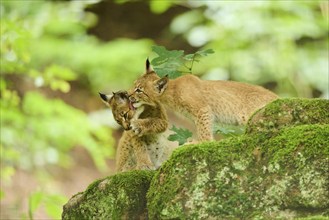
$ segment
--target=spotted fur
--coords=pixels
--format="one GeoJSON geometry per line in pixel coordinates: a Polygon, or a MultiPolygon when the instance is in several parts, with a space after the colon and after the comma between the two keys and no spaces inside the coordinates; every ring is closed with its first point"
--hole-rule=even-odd
{"type": "Polygon", "coordinates": [[[130,98],[134,102],[134,106],[146,105],[153,105],[158,102],[171,109],[185,116],[193,121],[196,127],[198,141],[213,140],[213,134],[212,129],[215,122],[222,124],[237,125],[244,125],[253,112],[270,102],[278,98],[278,96],[270,91],[262,87],[239,82],[229,81],[216,81],[202,80],[191,74],[184,75],[172,80],[167,77],[160,78],[152,69],[147,59],[146,66],[146,72],[134,82],[134,88],[132,89],[130,98]]]}
{"type": "Polygon", "coordinates": [[[155,105],[144,105],[137,108],[132,108],[131,104],[130,104],[127,92],[121,91],[110,95],[106,95],[100,94],[102,99],[112,110],[113,115],[118,124],[119,124],[125,128],[122,136],[119,141],[116,157],[116,168],[118,172],[133,170],[156,169],[168,158],[175,147],[172,142],[167,140],[167,134],[168,120],[164,107],[159,103],[155,103],[155,105]]]}

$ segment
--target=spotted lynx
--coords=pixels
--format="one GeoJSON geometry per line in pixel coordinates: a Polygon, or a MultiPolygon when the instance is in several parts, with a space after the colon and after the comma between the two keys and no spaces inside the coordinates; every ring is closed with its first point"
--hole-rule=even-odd
{"type": "Polygon", "coordinates": [[[163,106],[158,103],[154,106],[144,105],[138,108],[134,108],[129,100],[127,92],[123,91],[120,91],[111,95],[105,95],[100,93],[102,100],[112,109],[113,115],[118,124],[120,124],[125,130],[119,142],[116,158],[116,171],[121,172],[131,170],[152,169],[156,169],[166,160],[167,160],[174,148],[173,144],[168,141],[165,132],[168,126],[167,116],[163,107],[163,106]]]}
{"type": "Polygon", "coordinates": [[[215,122],[222,124],[239,125],[244,125],[253,112],[270,102],[278,98],[278,96],[270,91],[258,86],[238,82],[228,81],[216,81],[202,80],[192,74],[184,75],[172,80],[167,77],[160,78],[152,69],[148,60],[146,62],[146,72],[134,82],[134,88],[130,97],[135,107],[147,104],[152,105],[158,102],[171,109],[191,119],[194,123],[196,127],[198,141],[213,140],[213,134],[212,129],[215,122]]]}

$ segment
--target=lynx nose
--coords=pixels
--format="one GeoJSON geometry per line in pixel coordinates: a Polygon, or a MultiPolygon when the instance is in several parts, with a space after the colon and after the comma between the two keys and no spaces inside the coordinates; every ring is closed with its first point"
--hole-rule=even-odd
{"type": "Polygon", "coordinates": [[[132,128],[130,124],[123,124],[123,125],[124,130],[128,131],[126,130],[131,130],[132,128]]]}

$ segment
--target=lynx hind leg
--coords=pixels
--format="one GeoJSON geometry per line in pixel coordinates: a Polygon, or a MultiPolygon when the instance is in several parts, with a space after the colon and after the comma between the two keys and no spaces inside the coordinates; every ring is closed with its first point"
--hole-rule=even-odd
{"type": "Polygon", "coordinates": [[[129,143],[129,139],[126,138],[128,137],[124,134],[120,139],[116,154],[116,172],[123,172],[136,169],[136,159],[134,153],[133,155],[133,150],[131,144],[129,143]]]}
{"type": "Polygon", "coordinates": [[[150,158],[150,155],[148,154],[147,147],[146,143],[141,140],[142,139],[137,136],[134,136],[131,141],[135,155],[136,159],[136,169],[139,170],[154,170],[155,168],[155,167],[150,158]]]}
{"type": "Polygon", "coordinates": [[[206,141],[213,140],[212,125],[213,127],[213,120],[212,116],[211,111],[208,107],[204,108],[201,108],[198,113],[195,124],[196,124],[197,133],[198,141],[206,141]]]}
{"type": "Polygon", "coordinates": [[[178,142],[169,141],[167,138],[167,135],[163,135],[162,135],[160,140],[159,138],[160,145],[158,146],[159,150],[159,154],[158,163],[156,164],[156,168],[158,168],[165,162],[169,159],[172,154],[172,153],[175,149],[179,147],[178,142]]]}

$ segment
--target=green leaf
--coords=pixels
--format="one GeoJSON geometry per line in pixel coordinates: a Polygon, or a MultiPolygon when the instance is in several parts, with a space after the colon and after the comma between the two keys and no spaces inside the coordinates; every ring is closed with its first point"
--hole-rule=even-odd
{"type": "Polygon", "coordinates": [[[177,71],[176,68],[156,68],[155,66],[154,70],[157,74],[159,77],[163,77],[167,75],[170,79],[174,79],[182,75],[181,72],[177,71]]]}
{"type": "Polygon", "coordinates": [[[168,58],[166,57],[162,57],[158,56],[160,57],[154,58],[151,62],[151,64],[154,66],[159,66],[165,64],[168,60],[168,58]]]}
{"type": "Polygon", "coordinates": [[[45,199],[45,210],[48,216],[52,218],[53,219],[61,219],[61,215],[63,208],[62,208],[65,203],[67,200],[67,198],[65,196],[53,194],[51,195],[47,195],[47,197],[45,199]]]}
{"type": "Polygon", "coordinates": [[[195,54],[188,54],[184,56],[184,59],[188,61],[193,61],[194,57],[195,59],[195,54]]]}
{"type": "Polygon", "coordinates": [[[244,133],[245,129],[244,127],[231,125],[224,125],[218,126],[220,125],[215,125],[214,129],[216,134],[217,133],[223,135],[225,137],[232,137],[236,136],[241,135],[244,133]]]}
{"type": "Polygon", "coordinates": [[[59,219],[61,218],[62,208],[65,203],[68,199],[64,196],[59,194],[50,194],[46,192],[38,191],[33,193],[32,193],[29,198],[29,215],[30,219],[33,219],[33,215],[36,211],[41,205],[41,204],[44,205],[47,215],[53,219],[59,219]]]}
{"type": "Polygon", "coordinates": [[[209,54],[213,54],[214,52],[214,50],[212,49],[207,49],[205,50],[197,51],[195,54],[202,56],[208,56],[209,54]]]}
{"type": "Polygon", "coordinates": [[[173,141],[178,141],[179,145],[186,143],[188,138],[192,137],[192,132],[187,129],[179,128],[173,126],[170,130],[174,131],[176,133],[174,134],[169,135],[168,140],[173,141]]]}
{"type": "Polygon", "coordinates": [[[169,78],[172,79],[176,78],[182,75],[182,73],[192,73],[193,65],[194,63],[200,61],[195,58],[198,57],[204,57],[214,52],[212,49],[202,50],[195,53],[184,55],[184,50],[176,50],[168,51],[165,47],[161,46],[152,46],[152,49],[158,56],[151,60],[151,63],[156,73],[161,77],[168,75],[169,78]]]}
{"type": "MultiPolygon", "coordinates": [[[[152,51],[156,53],[160,57],[164,57],[173,59],[174,58],[178,58],[183,56],[184,52],[183,50],[172,50],[170,51],[165,48],[166,47],[153,45],[152,47],[152,51]]],[[[151,64],[154,65],[154,63],[151,64]]]]}
{"type": "Polygon", "coordinates": [[[29,214],[31,219],[33,219],[33,215],[40,205],[44,197],[44,193],[40,192],[34,192],[36,193],[32,193],[29,197],[29,214]]]}
{"type": "Polygon", "coordinates": [[[177,77],[181,76],[181,73],[178,69],[185,64],[184,63],[182,57],[184,55],[184,51],[182,50],[174,50],[170,51],[165,48],[166,47],[160,46],[152,46],[152,50],[159,56],[151,60],[151,63],[154,68],[155,72],[161,77],[163,77],[167,75],[171,79],[177,78],[177,77]]]}

